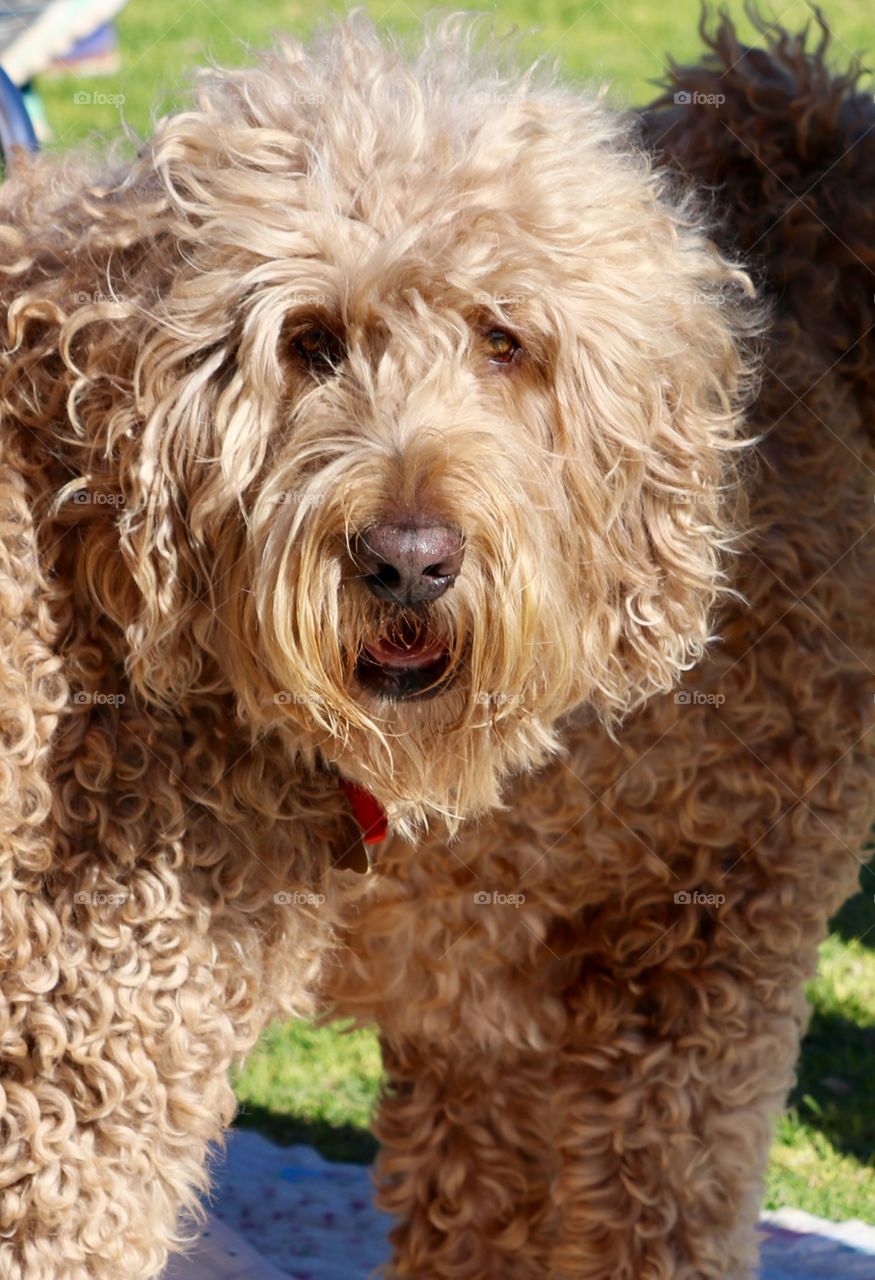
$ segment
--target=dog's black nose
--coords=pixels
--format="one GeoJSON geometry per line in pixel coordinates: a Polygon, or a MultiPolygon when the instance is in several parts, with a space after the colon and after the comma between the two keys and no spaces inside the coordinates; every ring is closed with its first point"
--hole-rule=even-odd
{"type": "Polygon", "coordinates": [[[411,604],[438,599],[453,584],[461,568],[464,552],[462,533],[458,530],[444,525],[384,524],[371,527],[357,538],[353,548],[354,558],[368,588],[378,599],[399,604],[411,604]]]}

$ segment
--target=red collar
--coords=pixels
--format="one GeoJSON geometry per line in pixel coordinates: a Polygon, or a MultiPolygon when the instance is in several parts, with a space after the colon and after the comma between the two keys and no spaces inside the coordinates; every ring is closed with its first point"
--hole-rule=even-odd
{"type": "Polygon", "coordinates": [[[371,793],[357,784],[342,777],[339,780],[341,788],[345,791],[357,822],[361,829],[363,842],[367,845],[379,844],[386,839],[388,830],[388,820],[384,809],[371,793]]]}

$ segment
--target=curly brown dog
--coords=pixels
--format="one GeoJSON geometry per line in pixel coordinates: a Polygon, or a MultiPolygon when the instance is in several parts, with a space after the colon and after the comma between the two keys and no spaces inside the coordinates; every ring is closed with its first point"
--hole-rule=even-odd
{"type": "Polygon", "coordinates": [[[830,914],[853,888],[873,805],[872,759],[863,744],[873,713],[875,570],[872,493],[875,374],[875,108],[851,76],[831,78],[820,49],[778,33],[765,51],[744,49],[724,22],[699,68],[674,70],[667,96],[633,119],[535,72],[499,72],[464,20],[445,21],[406,59],[355,17],[304,49],[288,40],[253,69],[207,75],[194,107],[162,121],[134,160],[48,157],[22,164],[0,193],[3,339],[0,385],[0,832],[0,1272],[5,1280],[147,1280],[192,1233],[208,1153],[235,1110],[228,1075],[272,1017],[318,1010],[380,1025],[388,1078],[379,1118],[381,1203],[399,1215],[389,1276],[429,1280],[748,1280],[756,1268],[755,1222],[771,1124],[792,1080],[809,976],[830,914]]]}

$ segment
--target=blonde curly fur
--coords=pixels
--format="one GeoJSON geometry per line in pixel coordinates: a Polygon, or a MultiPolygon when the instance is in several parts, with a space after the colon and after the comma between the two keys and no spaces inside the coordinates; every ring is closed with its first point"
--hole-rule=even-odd
{"type": "MultiPolygon", "coordinates": [[[[775,300],[763,388],[755,407],[755,344],[768,318],[740,261],[770,210],[735,192],[714,122],[661,102],[641,124],[534,67],[523,74],[479,52],[477,24],[452,17],[407,57],[355,15],[303,47],[287,38],[249,69],[206,73],[191,108],[163,120],[132,161],[49,156],[21,163],[0,192],[0,287],[5,337],[0,376],[0,685],[2,692],[0,1271],[9,1280],[148,1280],[193,1231],[208,1153],[234,1112],[228,1075],[272,1016],[320,1010],[380,1023],[389,1078],[379,1121],[383,1202],[399,1214],[392,1277],[658,1280],[748,1276],[769,1117],[790,1083],[808,973],[828,914],[848,891],[871,810],[871,765],[862,745],[871,707],[870,493],[857,453],[872,459],[860,327],[842,344],[849,362],[828,368],[826,336],[851,323],[842,263],[823,268],[816,323],[805,329],[807,301],[775,300]],[[429,518],[463,531],[464,564],[452,591],[412,612],[369,593],[354,549],[375,525],[429,518]],[[359,678],[363,643],[404,626],[422,627],[447,653],[441,684],[427,700],[385,700],[359,678]],[[362,785],[386,808],[391,834],[371,878],[344,867],[360,839],[337,777],[362,785]],[[331,333],[337,360],[319,369],[302,358],[302,334],[331,333]],[[520,356],[504,368],[488,355],[492,330],[512,333],[520,356]],[[710,215],[689,179],[727,188],[710,215]],[[696,890],[724,896],[721,908],[673,898],[696,890]]],[[[835,102],[863,111],[851,80],[824,80],[821,57],[783,35],[763,57],[790,68],[811,99],[805,125],[844,150],[835,102]]],[[[724,23],[694,83],[722,71],[741,117],[763,73],[724,23]]],[[[765,148],[801,107],[787,89],[765,132],[747,143],[764,190],[765,148]]],[[[872,215],[861,196],[840,234],[870,263],[872,215]]],[[[770,295],[769,264],[794,257],[773,231],[760,292],[770,295]]],[[[799,269],[813,283],[819,267],[802,236],[799,269]]]]}

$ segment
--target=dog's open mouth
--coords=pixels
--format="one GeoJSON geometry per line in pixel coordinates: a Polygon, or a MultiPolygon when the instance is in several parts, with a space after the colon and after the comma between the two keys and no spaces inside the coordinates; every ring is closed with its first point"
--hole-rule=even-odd
{"type": "Polygon", "coordinates": [[[412,699],[434,696],[446,687],[445,677],[449,664],[449,651],[447,645],[425,626],[416,620],[404,619],[386,633],[382,633],[374,639],[365,640],[355,668],[356,677],[367,689],[384,697],[396,699],[412,699]]]}

